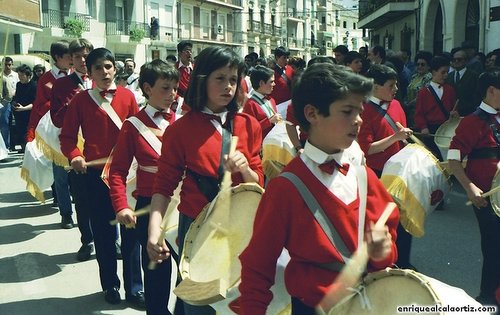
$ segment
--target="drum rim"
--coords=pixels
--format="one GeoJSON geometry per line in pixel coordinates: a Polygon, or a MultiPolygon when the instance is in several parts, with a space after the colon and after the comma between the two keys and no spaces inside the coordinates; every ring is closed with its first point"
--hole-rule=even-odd
{"type": "Polygon", "coordinates": [[[455,131],[459,124],[462,119],[462,117],[458,117],[460,118],[451,118],[447,120],[436,130],[435,135],[441,137],[435,137],[434,140],[435,144],[439,147],[444,148],[448,148],[454,135],[455,135],[455,131]],[[444,131],[450,130],[446,128],[451,128],[454,126],[453,131],[454,129],[453,136],[452,134],[450,138],[447,134],[444,134],[444,131]],[[449,138],[449,141],[447,141],[447,144],[443,143],[440,143],[439,139],[443,139],[446,137],[447,140],[449,138]]]}
{"type": "MultiPolygon", "coordinates": [[[[490,196],[490,200],[491,206],[495,214],[499,217],[500,217],[500,192],[497,192],[490,196]]],[[[492,182],[491,189],[492,189],[500,185],[500,169],[498,169],[494,177],[492,182]]]]}

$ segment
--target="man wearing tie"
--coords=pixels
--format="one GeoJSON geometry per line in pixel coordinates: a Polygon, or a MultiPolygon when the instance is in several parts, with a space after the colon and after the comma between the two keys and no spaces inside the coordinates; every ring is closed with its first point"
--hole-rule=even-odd
{"type": "Polygon", "coordinates": [[[452,86],[458,100],[457,110],[460,116],[465,116],[472,113],[480,103],[480,99],[475,92],[475,89],[478,77],[478,73],[471,70],[466,67],[467,61],[467,53],[461,49],[453,53],[452,66],[454,70],[448,76],[446,83],[452,86]]]}

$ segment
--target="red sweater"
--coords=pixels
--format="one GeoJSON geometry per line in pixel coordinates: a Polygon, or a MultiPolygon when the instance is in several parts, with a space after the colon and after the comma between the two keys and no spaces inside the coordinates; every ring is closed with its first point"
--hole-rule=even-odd
{"type": "Polygon", "coordinates": [[[184,66],[179,67],[180,61],[177,61],[175,65],[175,66],[179,73],[179,80],[178,95],[185,97],[187,89],[188,89],[192,69],[189,69],[187,72],[184,66]]]}
{"type": "MultiPolygon", "coordinates": [[[[415,126],[416,129],[421,130],[426,128],[430,125],[440,125],[448,119],[441,111],[434,97],[429,90],[430,87],[425,87],[420,89],[417,95],[415,112],[414,116],[415,126]]],[[[454,90],[449,84],[443,84],[443,95],[441,99],[445,109],[449,112],[452,110],[455,104],[456,98],[454,90]]]]}
{"type": "MultiPolygon", "coordinates": [[[[462,159],[475,149],[484,148],[497,148],[497,144],[494,137],[491,129],[488,123],[473,113],[463,118],[455,130],[456,134],[451,141],[449,149],[459,149],[462,159]]],[[[492,181],[497,171],[498,159],[491,158],[487,159],[468,159],[465,170],[466,174],[473,183],[485,192],[491,189],[492,181]]],[[[491,123],[495,123],[493,119],[491,123]]]]}
{"type": "MultiPolygon", "coordinates": [[[[396,133],[395,132],[388,122],[377,110],[371,103],[365,103],[361,117],[363,121],[358,136],[358,143],[365,154],[368,166],[378,171],[382,171],[385,164],[389,158],[401,150],[404,145],[400,142],[396,142],[382,152],[368,155],[368,151],[372,143],[380,140],[396,133]]],[[[396,122],[398,122],[406,128],[406,116],[399,102],[395,99],[393,99],[388,106],[387,111],[388,115],[396,122]]]]}
{"type": "Polygon", "coordinates": [[[275,86],[270,96],[275,100],[276,104],[281,104],[281,103],[291,99],[292,94],[291,93],[291,89],[292,81],[294,74],[293,68],[290,66],[285,66],[285,73],[288,80],[286,80],[282,77],[281,70],[277,65],[274,70],[275,82],[275,86]]]}
{"type": "MultiPolygon", "coordinates": [[[[285,284],[290,295],[299,299],[308,306],[315,307],[329,290],[338,273],[317,266],[318,264],[344,262],[314,217],[295,187],[289,180],[282,177],[276,177],[268,185],[259,205],[254,223],[253,234],[248,246],[240,256],[242,266],[240,290],[241,294],[240,300],[241,314],[250,315],[264,315],[267,307],[272,299],[270,288],[274,282],[277,259],[280,255],[283,247],[289,251],[291,259],[285,270],[285,284]]],[[[321,206],[350,251],[354,252],[357,247],[358,216],[359,198],[347,206],[342,202],[315,177],[298,156],[283,171],[294,173],[303,181],[321,206]]],[[[388,202],[393,200],[371,169],[367,168],[368,178],[368,193],[366,211],[366,227],[370,221],[376,222],[388,202]]],[[[393,240],[391,254],[382,261],[376,262],[370,261],[368,267],[369,271],[382,269],[393,264],[397,257],[395,242],[399,215],[398,211],[394,211],[387,222],[393,240]]]]}
{"type": "MultiPolygon", "coordinates": [[[[166,130],[163,137],[162,154],[158,162],[158,173],[155,179],[153,193],[159,193],[167,197],[171,196],[181,180],[186,168],[200,175],[217,178],[222,144],[222,136],[216,129],[207,115],[197,111],[190,111],[166,130]]],[[[257,121],[248,114],[240,113],[233,118],[233,134],[239,137],[236,149],[244,154],[248,161],[250,168],[259,175],[259,184],[263,187],[263,172],[260,155],[262,140],[261,130],[257,121]]],[[[183,183],[180,198],[179,211],[191,218],[196,218],[208,201],[198,188],[193,175],[187,174],[183,183]]],[[[233,186],[243,182],[242,174],[238,173],[232,175],[233,186]]]]}
{"type": "Polygon", "coordinates": [[[73,74],[61,78],[56,81],[53,86],[52,93],[50,109],[51,117],[53,123],[57,128],[62,128],[64,119],[68,106],[67,106],[76,93],[82,90],[79,86],[81,82],[76,72],[71,73],[73,74]]]}
{"type": "MultiPolygon", "coordinates": [[[[262,131],[262,138],[265,138],[267,134],[271,131],[274,126],[270,121],[266,114],[259,103],[255,100],[253,98],[249,98],[245,104],[243,108],[243,112],[248,114],[254,117],[259,121],[262,131]]],[[[274,99],[270,98],[270,102],[273,109],[276,114],[277,108],[274,99]]]]}
{"type": "MultiPolygon", "coordinates": [[[[129,169],[134,156],[140,166],[151,166],[156,167],[158,162],[159,156],[131,122],[125,121],[118,137],[118,140],[113,152],[113,157],[109,173],[110,195],[115,211],[118,212],[123,209],[128,208],[128,204],[126,194],[126,180],[129,169]]],[[[153,185],[156,173],[146,172],[139,167],[137,171],[137,179],[136,177],[137,187],[134,196],[139,196],[152,197],[153,185]]],[[[135,116],[148,127],[154,129],[158,134],[162,133],[155,123],[154,123],[143,109],[135,116]]],[[[175,114],[173,114],[169,124],[172,124],[175,120],[175,114]]]]}
{"type": "Polygon", "coordinates": [[[48,71],[42,75],[39,79],[37,84],[36,97],[33,103],[33,107],[30,114],[30,119],[28,124],[28,128],[26,137],[28,142],[33,140],[35,137],[35,130],[40,120],[49,110],[53,84],[55,83],[56,79],[52,73],[52,71],[48,71]]]}
{"type": "MultiPolygon", "coordinates": [[[[60,136],[61,148],[62,152],[70,161],[77,156],[84,156],[87,161],[91,161],[108,156],[116,143],[119,132],[118,128],[109,117],[105,111],[98,106],[89,94],[89,90],[78,93],[74,96],[69,105],[65,116],[60,136]],[[82,153],[77,147],[77,139],[80,126],[84,140],[84,148],[82,153]]],[[[117,85],[117,90],[112,100],[111,105],[121,120],[122,121],[138,112],[138,107],[132,92],[125,88],[117,85]]]]}

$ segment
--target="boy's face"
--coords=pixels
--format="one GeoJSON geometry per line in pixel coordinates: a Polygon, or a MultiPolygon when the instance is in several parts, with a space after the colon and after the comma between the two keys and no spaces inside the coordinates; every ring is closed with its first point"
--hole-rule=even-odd
{"type": "Polygon", "coordinates": [[[101,89],[108,89],[112,85],[116,72],[116,70],[112,62],[103,58],[96,61],[92,66],[90,75],[91,79],[95,82],[96,86],[101,89]]]}
{"type": "Polygon", "coordinates": [[[72,64],[72,59],[70,54],[68,53],[67,53],[62,56],[56,56],[56,65],[59,69],[63,70],[67,70],[71,68],[72,64]]]}
{"type": "Polygon", "coordinates": [[[395,80],[388,80],[383,84],[385,85],[381,85],[375,84],[374,92],[373,95],[377,98],[384,101],[388,101],[389,102],[393,100],[395,95],[398,90],[397,85],[397,81],[395,80]]]}
{"type": "Polygon", "coordinates": [[[20,72],[18,73],[19,81],[23,84],[25,84],[29,82],[30,78],[31,77],[29,77],[24,73],[20,72]]]}
{"type": "Polygon", "coordinates": [[[153,107],[159,110],[165,110],[170,107],[174,100],[177,93],[178,83],[177,81],[169,79],[158,78],[152,87],[149,83],[144,83],[144,89],[147,96],[148,94],[148,103],[153,107]]]}
{"type": "Polygon", "coordinates": [[[273,74],[267,81],[260,81],[260,86],[258,92],[264,95],[268,95],[271,94],[274,88],[275,84],[275,78],[273,74]]]}
{"type": "Polygon", "coordinates": [[[86,48],[85,48],[81,50],[73,53],[72,56],[72,60],[74,69],[78,72],[82,74],[86,74],[87,73],[87,69],[85,60],[89,53],[88,49],[86,48]]]}
{"type": "Polygon", "coordinates": [[[351,146],[352,142],[356,140],[362,121],[360,115],[363,109],[363,105],[364,97],[354,94],[352,94],[344,99],[331,103],[329,109],[330,115],[326,117],[320,114],[317,109],[311,105],[306,105],[304,112],[306,119],[310,122],[309,135],[309,141],[317,147],[328,154],[336,153],[351,146]]]}
{"type": "Polygon", "coordinates": [[[449,68],[448,66],[442,66],[444,67],[440,67],[437,71],[432,71],[432,81],[439,84],[444,84],[448,76],[449,68]]]}
{"type": "Polygon", "coordinates": [[[363,63],[362,65],[362,60],[358,58],[356,58],[349,64],[347,65],[356,73],[360,73],[362,69],[363,63]]]}

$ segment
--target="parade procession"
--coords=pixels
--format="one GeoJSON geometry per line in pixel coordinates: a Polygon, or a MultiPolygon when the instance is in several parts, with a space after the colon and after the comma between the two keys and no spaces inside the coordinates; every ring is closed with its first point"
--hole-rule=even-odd
{"type": "Polygon", "coordinates": [[[0,86],[0,314],[12,314],[285,315],[500,314],[500,0],[449,0],[169,1],[43,1],[20,1],[21,10],[0,2],[1,77],[0,86]]]}

